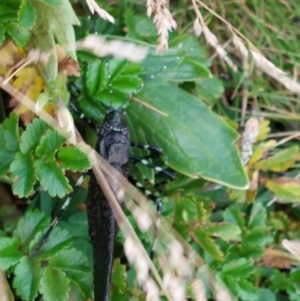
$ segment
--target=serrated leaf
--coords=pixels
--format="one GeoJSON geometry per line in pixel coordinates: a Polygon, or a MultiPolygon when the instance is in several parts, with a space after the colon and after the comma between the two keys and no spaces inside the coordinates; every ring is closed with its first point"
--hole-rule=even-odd
{"type": "Polygon", "coordinates": [[[5,27],[8,33],[11,37],[16,43],[17,44],[22,47],[25,47],[30,38],[30,32],[26,29],[19,25],[18,23],[14,22],[10,22],[5,25],[5,27]]]}
{"type": "Polygon", "coordinates": [[[17,11],[13,8],[5,4],[0,4],[0,20],[4,22],[13,21],[17,19],[17,11]]]}
{"type": "Polygon", "coordinates": [[[3,124],[4,133],[1,133],[5,135],[3,136],[5,145],[5,149],[11,151],[11,152],[15,152],[18,150],[19,146],[19,138],[18,125],[19,119],[17,115],[15,114],[10,114],[9,118],[4,121],[3,124]]]}
{"type": "Polygon", "coordinates": [[[82,293],[85,297],[87,299],[93,299],[93,276],[91,272],[78,272],[80,271],[74,272],[73,271],[68,274],[69,279],[73,282],[76,283],[82,293]]]}
{"type": "Polygon", "coordinates": [[[274,291],[277,292],[283,290],[287,287],[288,280],[285,274],[280,272],[280,271],[274,269],[270,278],[271,282],[272,282],[271,286],[274,291]]]}
{"type": "MultiPolygon", "coordinates": [[[[15,154],[7,150],[1,150],[0,148],[0,176],[3,175],[5,175],[9,169],[10,165],[11,161],[12,162],[15,155],[15,154]]],[[[0,134],[1,136],[1,132],[0,130],[0,134]]]]}
{"type": "Polygon", "coordinates": [[[241,299],[247,301],[257,301],[260,293],[260,291],[258,288],[254,287],[252,283],[244,279],[243,279],[238,282],[239,289],[238,287],[238,293],[241,299]]]}
{"type": "Polygon", "coordinates": [[[40,158],[45,162],[54,161],[56,152],[60,146],[64,143],[65,139],[63,136],[59,135],[56,131],[48,129],[46,133],[39,142],[39,144],[35,152],[36,156],[40,158]]]}
{"type": "Polygon", "coordinates": [[[113,267],[112,271],[111,282],[115,287],[116,289],[121,290],[121,291],[126,289],[127,285],[126,280],[127,282],[126,266],[121,264],[120,262],[120,258],[116,258],[113,263],[113,267]]]}
{"type": "Polygon", "coordinates": [[[210,235],[214,235],[219,237],[223,239],[225,241],[235,240],[241,233],[241,229],[236,225],[229,223],[221,223],[223,224],[210,226],[207,230],[207,231],[210,235]]]}
{"type": "Polygon", "coordinates": [[[51,3],[56,5],[49,5],[48,3],[35,0],[31,3],[35,7],[37,14],[37,19],[33,29],[33,33],[31,41],[34,46],[42,51],[53,51],[51,57],[45,65],[44,67],[44,71],[48,80],[54,80],[57,76],[58,69],[57,56],[55,50],[55,43],[54,36],[60,45],[62,45],[73,59],[76,59],[75,44],[75,34],[72,25],[80,25],[80,22],[73,10],[69,1],[59,0],[56,2],[51,1],[51,3]]]}
{"type": "Polygon", "coordinates": [[[41,279],[40,289],[40,293],[43,295],[43,299],[46,301],[63,301],[68,300],[68,296],[70,288],[70,283],[68,278],[67,278],[65,273],[61,271],[59,271],[51,267],[47,267],[44,272],[44,274],[41,279]]]}
{"type": "Polygon", "coordinates": [[[254,273],[254,266],[252,262],[251,261],[244,258],[239,258],[241,259],[233,260],[231,262],[224,264],[222,271],[228,275],[230,275],[235,278],[240,279],[246,278],[250,275],[254,273]]]}
{"type": "Polygon", "coordinates": [[[20,149],[24,155],[25,154],[26,154],[37,147],[45,133],[47,129],[47,126],[45,122],[40,119],[36,118],[35,118],[32,123],[27,126],[26,131],[22,134],[21,138],[20,149]]]}
{"type": "Polygon", "coordinates": [[[54,256],[51,257],[48,264],[54,268],[58,268],[67,271],[75,271],[88,272],[89,270],[89,264],[86,256],[81,252],[73,248],[74,249],[63,250],[54,256]]]}
{"type": "Polygon", "coordinates": [[[19,237],[22,245],[27,244],[31,243],[30,242],[39,231],[43,231],[48,228],[50,224],[49,217],[45,216],[45,214],[37,210],[33,211],[29,211],[20,219],[14,232],[14,236],[19,237]]]}
{"type": "Polygon", "coordinates": [[[262,204],[263,203],[255,203],[252,209],[248,226],[252,229],[256,227],[261,227],[266,226],[266,219],[267,217],[266,210],[262,204]]]}
{"type": "Polygon", "coordinates": [[[91,165],[86,155],[77,148],[72,146],[69,146],[59,149],[58,153],[58,157],[60,160],[60,164],[63,168],[68,169],[74,171],[83,171],[90,168],[92,166],[91,165]]]}
{"type": "MultiPolygon", "coordinates": [[[[151,144],[158,145],[164,150],[164,158],[170,167],[182,173],[191,177],[196,177],[200,176],[204,178],[233,188],[244,189],[248,186],[248,180],[241,164],[240,157],[234,144],[238,136],[232,129],[202,103],[190,94],[175,86],[169,84],[159,85],[152,85],[152,83],[147,85],[138,96],[142,101],[150,105],[158,111],[147,109],[143,105],[136,103],[132,103],[128,112],[129,119],[131,124],[139,124],[145,133],[151,144]]],[[[134,127],[130,129],[134,132],[134,127]]]]}
{"type": "Polygon", "coordinates": [[[279,172],[286,171],[298,158],[298,153],[299,149],[297,145],[292,146],[281,151],[280,151],[273,156],[266,159],[264,159],[254,164],[254,168],[257,169],[269,170],[279,172]]]}
{"type": "Polygon", "coordinates": [[[292,202],[299,203],[300,199],[300,180],[294,179],[292,178],[282,177],[276,179],[267,181],[266,186],[268,188],[275,193],[275,194],[278,199],[277,201],[284,202],[292,202]]]}
{"type": "Polygon", "coordinates": [[[18,18],[19,24],[23,27],[27,29],[31,29],[33,26],[35,22],[36,18],[36,12],[34,6],[27,2],[28,1],[23,1],[21,5],[20,9],[18,13],[18,18]]]}
{"type": "Polygon", "coordinates": [[[206,234],[205,230],[199,228],[194,231],[195,235],[195,239],[202,248],[212,257],[217,260],[222,261],[224,260],[224,256],[215,242],[206,234]]]}
{"type": "Polygon", "coordinates": [[[49,195],[53,197],[57,196],[61,198],[72,191],[72,187],[69,184],[67,179],[64,175],[62,171],[55,162],[45,162],[40,159],[36,161],[36,173],[39,180],[43,189],[49,192],[49,195]]]}
{"type": "Polygon", "coordinates": [[[13,161],[10,166],[11,177],[13,181],[13,193],[18,196],[22,198],[27,197],[33,192],[33,186],[35,182],[34,164],[34,160],[33,156],[29,154],[25,155],[19,152],[16,155],[13,161]]]}
{"type": "Polygon", "coordinates": [[[13,281],[13,286],[16,290],[19,296],[21,296],[23,300],[33,300],[37,297],[38,293],[39,284],[41,276],[41,268],[39,262],[33,258],[29,261],[28,257],[23,257],[20,261],[15,270],[15,277],[13,281]]]}
{"type": "MultiPolygon", "coordinates": [[[[49,257],[53,256],[65,248],[69,246],[72,242],[71,238],[69,234],[66,230],[62,230],[58,227],[55,227],[44,246],[41,249],[38,255],[36,255],[44,259],[48,259],[49,257]]],[[[39,240],[36,242],[39,242],[40,238],[39,240]]]]}
{"type": "Polygon", "coordinates": [[[240,210],[236,207],[234,206],[230,206],[232,207],[227,208],[223,214],[224,220],[228,222],[236,225],[242,230],[245,225],[245,223],[242,215],[240,210]]]}
{"type": "Polygon", "coordinates": [[[24,254],[20,251],[18,250],[20,246],[20,242],[17,238],[0,237],[0,265],[1,269],[6,270],[20,261],[20,259],[24,254]]]}

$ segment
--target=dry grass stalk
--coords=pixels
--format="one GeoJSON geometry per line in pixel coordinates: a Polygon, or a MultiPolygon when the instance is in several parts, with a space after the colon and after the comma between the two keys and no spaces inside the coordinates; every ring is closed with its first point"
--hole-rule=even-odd
{"type": "MultiPolygon", "coordinates": [[[[296,93],[300,93],[300,84],[287,75],[284,71],[277,67],[270,61],[265,57],[260,52],[241,32],[234,27],[226,20],[219,15],[200,0],[192,0],[193,5],[194,9],[202,27],[206,26],[195,2],[199,3],[203,7],[208,11],[215,16],[225,24],[226,24],[228,28],[232,34],[233,39],[233,43],[240,52],[243,57],[248,59],[250,55],[253,59],[257,67],[268,75],[273,78],[279,82],[292,92],[296,93]],[[248,50],[241,38],[243,38],[248,46],[248,50]],[[200,18],[198,17],[200,13],[200,18]]],[[[195,29],[195,23],[194,26],[195,29]]]]}
{"type": "Polygon", "coordinates": [[[119,40],[115,40],[107,41],[99,36],[95,35],[89,35],[81,41],[76,42],[76,50],[83,50],[88,51],[94,54],[99,57],[112,56],[119,58],[128,60],[133,62],[137,62],[143,60],[146,56],[148,51],[147,47],[137,45],[133,43],[126,42],[119,40]]]}
{"type": "Polygon", "coordinates": [[[300,262],[300,241],[298,240],[290,240],[284,239],[282,242],[282,246],[287,250],[293,255],[296,257],[299,262],[300,262]]]}
{"type": "Polygon", "coordinates": [[[158,41],[157,52],[161,53],[161,52],[168,49],[168,41],[169,31],[172,31],[172,29],[176,29],[177,25],[170,12],[168,8],[168,4],[166,0],[147,0],[147,16],[150,17],[154,12],[154,19],[153,21],[156,26],[159,36],[158,41]]]}
{"type": "Polygon", "coordinates": [[[196,35],[198,36],[203,32],[205,38],[208,44],[212,46],[220,57],[222,59],[235,71],[238,70],[236,66],[228,56],[228,55],[225,49],[220,45],[218,40],[216,36],[212,33],[206,25],[203,18],[201,13],[196,3],[196,0],[192,0],[193,7],[196,14],[196,19],[194,23],[194,30],[196,35]]]}
{"type": "Polygon", "coordinates": [[[92,14],[95,12],[103,19],[108,21],[112,23],[115,23],[115,19],[107,12],[103,9],[93,0],[86,0],[86,2],[92,14]]]}

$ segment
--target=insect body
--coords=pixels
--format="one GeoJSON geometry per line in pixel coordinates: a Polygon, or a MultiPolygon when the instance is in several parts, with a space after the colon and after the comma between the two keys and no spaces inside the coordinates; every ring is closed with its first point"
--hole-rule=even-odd
{"type": "MultiPolygon", "coordinates": [[[[108,300],[108,296],[112,263],[115,231],[115,220],[112,210],[108,201],[99,187],[96,178],[92,172],[89,186],[87,202],[88,217],[89,227],[89,231],[93,247],[94,257],[94,283],[95,301],[108,300]]],[[[103,125],[99,130],[99,138],[96,147],[96,151],[116,169],[121,173],[126,176],[126,168],[124,167],[129,159],[130,137],[129,129],[124,118],[124,112],[121,110],[112,110],[107,114],[103,125]]]]}

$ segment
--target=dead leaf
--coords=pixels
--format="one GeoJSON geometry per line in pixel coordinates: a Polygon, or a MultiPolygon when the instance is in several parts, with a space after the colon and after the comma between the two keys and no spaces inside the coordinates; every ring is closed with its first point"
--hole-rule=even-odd
{"type": "Polygon", "coordinates": [[[269,267],[273,267],[281,269],[290,269],[294,266],[299,264],[297,261],[291,257],[291,255],[283,251],[273,249],[272,247],[266,249],[264,254],[262,258],[263,264],[264,266],[269,267]]]}
{"type": "Polygon", "coordinates": [[[70,58],[66,51],[59,45],[57,43],[56,48],[56,49],[58,60],[58,71],[61,72],[66,71],[67,75],[70,76],[74,76],[79,77],[80,75],[79,66],[78,61],[74,60],[75,59],[70,58]]]}

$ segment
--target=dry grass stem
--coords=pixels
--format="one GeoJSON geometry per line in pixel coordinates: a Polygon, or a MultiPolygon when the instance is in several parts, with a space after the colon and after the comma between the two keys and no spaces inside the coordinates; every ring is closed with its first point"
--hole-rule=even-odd
{"type": "Polygon", "coordinates": [[[168,49],[168,41],[169,31],[172,31],[172,29],[176,29],[177,25],[170,12],[168,8],[168,4],[166,0],[147,0],[147,14],[149,18],[154,13],[154,17],[153,21],[157,29],[159,37],[158,40],[157,52],[161,53],[162,52],[168,49]]]}
{"type": "Polygon", "coordinates": [[[115,23],[115,19],[107,12],[103,9],[93,0],[86,0],[86,2],[92,14],[95,12],[103,19],[108,21],[112,23],[115,23]]]}
{"type": "Polygon", "coordinates": [[[290,240],[284,239],[282,242],[282,246],[287,250],[293,255],[296,257],[299,262],[300,262],[300,241],[298,240],[290,240]]]}
{"type": "Polygon", "coordinates": [[[250,159],[253,153],[253,149],[252,145],[253,145],[260,131],[260,126],[259,121],[255,118],[251,118],[246,122],[244,131],[242,137],[242,149],[241,153],[242,165],[246,165],[250,159]]]}
{"type": "MultiPolygon", "coordinates": [[[[196,4],[196,2],[208,11],[215,16],[225,24],[226,24],[232,35],[233,39],[233,43],[239,51],[243,57],[247,59],[251,56],[253,59],[257,68],[258,68],[279,82],[292,92],[296,93],[300,93],[300,84],[296,81],[287,75],[284,71],[277,67],[262,54],[260,52],[240,31],[233,26],[226,20],[222,17],[200,0],[192,0],[193,6],[198,20],[203,28],[203,33],[206,26],[200,12],[196,4]],[[247,48],[242,40],[243,39],[248,46],[248,50],[247,48]]],[[[206,40],[213,46],[212,41],[217,40],[210,36],[205,36],[206,40]],[[208,40],[211,39],[211,42],[208,40]]],[[[216,49],[222,59],[223,59],[228,63],[222,56],[225,50],[220,50],[216,49]]]]}
{"type": "Polygon", "coordinates": [[[148,48],[143,46],[139,46],[133,43],[126,42],[119,40],[113,40],[107,41],[103,38],[96,35],[89,35],[81,41],[76,42],[76,50],[83,50],[88,51],[94,54],[99,57],[112,56],[119,58],[128,60],[133,62],[137,62],[143,60],[147,56],[148,48]]]}

